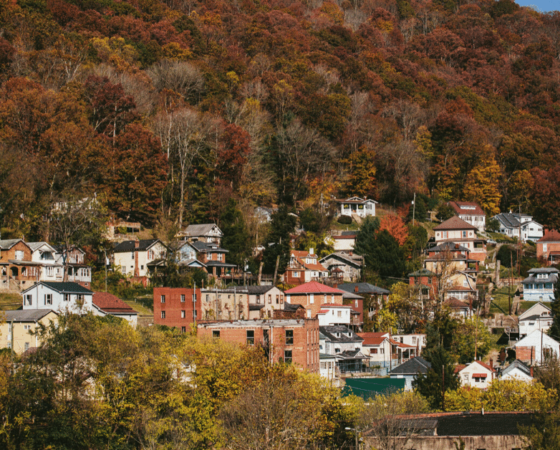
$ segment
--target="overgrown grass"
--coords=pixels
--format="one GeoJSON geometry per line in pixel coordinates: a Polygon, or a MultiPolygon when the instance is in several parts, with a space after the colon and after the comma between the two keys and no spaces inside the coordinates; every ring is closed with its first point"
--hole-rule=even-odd
{"type": "MultiPolygon", "coordinates": [[[[145,305],[142,301],[144,299],[136,299],[141,301],[140,302],[135,300],[123,300],[123,301],[136,311],[138,314],[142,315],[153,316],[153,310],[152,310],[145,305]]],[[[153,305],[153,300],[152,303],[153,305]]]]}
{"type": "Polygon", "coordinates": [[[0,310],[16,310],[22,307],[22,296],[18,294],[2,293],[0,296],[0,310]]]}

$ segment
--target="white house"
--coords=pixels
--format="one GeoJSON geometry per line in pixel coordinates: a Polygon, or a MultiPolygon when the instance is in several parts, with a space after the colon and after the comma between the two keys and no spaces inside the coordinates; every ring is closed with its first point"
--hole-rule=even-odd
{"type": "Polygon", "coordinates": [[[336,356],[320,353],[320,375],[330,381],[337,385],[339,380],[337,366],[336,368],[336,363],[337,359],[336,356]]]}
{"type": "Polygon", "coordinates": [[[528,273],[528,277],[522,281],[523,289],[523,300],[528,301],[551,302],[555,300],[554,293],[554,289],[557,282],[559,273],[558,269],[550,267],[551,268],[540,268],[530,269],[528,273]]]}
{"type": "Polygon", "coordinates": [[[150,273],[150,269],[156,266],[165,259],[167,248],[159,239],[152,239],[150,240],[134,240],[122,242],[115,247],[113,252],[114,264],[125,275],[136,277],[147,277],[150,273]]]}
{"type": "Polygon", "coordinates": [[[417,356],[421,354],[424,347],[426,346],[427,340],[426,334],[395,334],[397,335],[392,335],[392,339],[397,342],[404,344],[411,347],[416,347],[418,351],[417,356]]]}
{"type": "Polygon", "coordinates": [[[516,360],[500,372],[499,379],[504,380],[520,380],[529,383],[533,382],[533,370],[529,367],[519,360],[516,360]]]}
{"type": "Polygon", "coordinates": [[[56,260],[57,263],[63,265],[67,264],[67,274],[66,281],[75,282],[83,284],[87,287],[90,286],[92,274],[91,268],[85,264],[85,251],[75,246],[70,247],[68,251],[68,256],[65,248],[59,246],[57,247],[56,260]]]}
{"type": "Polygon", "coordinates": [[[331,231],[331,236],[325,237],[325,244],[332,245],[335,251],[340,252],[349,252],[353,251],[355,245],[355,241],[358,233],[357,231],[348,231],[331,231]]]}
{"type": "Polygon", "coordinates": [[[39,281],[63,281],[64,272],[64,268],[63,264],[57,262],[58,256],[56,249],[46,242],[30,242],[32,243],[27,243],[32,251],[31,257],[33,263],[36,263],[40,268],[39,281]]]}
{"type": "Polygon", "coordinates": [[[283,310],[285,305],[284,298],[284,292],[275,286],[269,285],[264,286],[247,286],[243,288],[248,293],[249,309],[249,320],[255,319],[270,318],[274,317],[274,310],[283,310]]]}
{"type": "Polygon", "coordinates": [[[347,199],[337,199],[338,207],[337,215],[344,215],[348,216],[357,215],[362,218],[364,218],[367,216],[375,216],[376,212],[376,207],[377,201],[370,199],[366,199],[358,197],[351,197],[347,199]]]}
{"type": "Polygon", "coordinates": [[[137,325],[137,312],[123,301],[114,295],[106,292],[94,292],[92,298],[93,310],[93,314],[103,316],[110,315],[118,317],[127,321],[131,326],[136,327],[137,325]]]}
{"type": "Polygon", "coordinates": [[[198,241],[220,245],[223,233],[217,225],[213,223],[207,224],[192,224],[187,226],[186,229],[178,233],[176,237],[192,243],[198,241]]]}
{"type": "Polygon", "coordinates": [[[499,232],[508,236],[520,238],[524,242],[529,240],[535,242],[544,236],[544,227],[533,220],[532,216],[524,214],[513,213],[509,213],[500,213],[492,218],[495,219],[500,223],[500,228],[499,232]]]}
{"type": "Polygon", "coordinates": [[[479,231],[484,232],[486,223],[486,215],[482,209],[477,203],[473,202],[466,202],[452,201],[447,204],[453,208],[457,216],[466,222],[476,227],[479,231]]]}
{"type": "Polygon", "coordinates": [[[392,350],[391,337],[389,332],[366,332],[357,334],[363,339],[362,346],[362,352],[369,357],[369,363],[370,367],[378,366],[384,368],[389,368],[396,367],[398,363],[397,359],[391,362],[392,350]]]}
{"type": "Polygon", "coordinates": [[[320,326],[320,353],[326,354],[337,358],[337,367],[342,372],[361,372],[364,362],[368,359],[362,352],[362,345],[363,339],[354,332],[345,326],[337,325],[335,326],[320,326]]]}
{"type": "Polygon", "coordinates": [[[392,369],[389,373],[390,378],[395,379],[405,379],[405,391],[411,391],[413,388],[413,383],[419,374],[426,374],[431,367],[431,363],[420,356],[417,356],[392,369]]]}
{"type": "Polygon", "coordinates": [[[317,318],[319,319],[319,326],[344,325],[350,325],[351,319],[352,308],[351,306],[335,304],[322,304],[320,310],[317,314],[317,318]]]}
{"type": "Polygon", "coordinates": [[[364,260],[363,256],[354,254],[351,250],[350,252],[336,252],[324,257],[319,261],[329,272],[331,277],[338,279],[341,282],[350,282],[357,281],[361,274],[364,260]]]}
{"type": "Polygon", "coordinates": [[[541,364],[547,356],[557,355],[555,356],[560,358],[560,343],[549,336],[543,331],[535,330],[515,344],[514,348],[516,351],[516,358],[524,362],[528,362],[530,365],[541,364]]]}
{"type": "Polygon", "coordinates": [[[92,311],[92,298],[93,292],[74,282],[48,282],[42,281],[27,289],[22,292],[24,310],[43,309],[51,309],[59,313],[64,313],[68,312],[78,314],[83,314],[92,311]]]}
{"type": "Polygon", "coordinates": [[[458,376],[462,386],[469,386],[483,389],[487,389],[495,378],[496,372],[494,368],[490,365],[486,364],[481,361],[473,361],[472,363],[464,365],[457,365],[455,368],[455,372],[458,376]]]}
{"type": "Polygon", "coordinates": [[[549,329],[552,324],[552,312],[550,308],[539,302],[519,316],[519,333],[520,337],[524,337],[536,330],[541,330],[545,332],[549,329]]]}

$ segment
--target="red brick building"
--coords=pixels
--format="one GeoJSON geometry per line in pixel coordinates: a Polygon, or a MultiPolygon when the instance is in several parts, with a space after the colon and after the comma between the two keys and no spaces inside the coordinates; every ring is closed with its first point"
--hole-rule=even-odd
{"type": "Polygon", "coordinates": [[[544,236],[538,240],[536,244],[537,250],[537,259],[541,261],[546,261],[547,265],[557,264],[560,260],[560,233],[556,230],[545,230],[544,236]]]}
{"type": "Polygon", "coordinates": [[[409,285],[414,287],[415,286],[419,288],[419,294],[424,298],[436,298],[438,291],[438,280],[436,274],[426,269],[421,269],[421,270],[408,274],[409,280],[409,285]]]}
{"type": "Polygon", "coordinates": [[[299,304],[305,307],[307,311],[307,318],[316,318],[318,313],[321,309],[321,304],[343,304],[343,291],[339,289],[330,287],[315,281],[312,281],[285,291],[286,298],[286,302],[293,304],[299,304]]]}
{"type": "Polygon", "coordinates": [[[279,320],[259,320],[208,322],[197,323],[197,336],[218,338],[228,342],[249,346],[260,345],[264,348],[266,354],[271,364],[281,361],[289,362],[313,373],[319,373],[320,362],[319,357],[319,319],[281,319],[279,320]]]}
{"type": "Polygon", "coordinates": [[[163,287],[161,288],[154,288],[153,298],[154,306],[154,323],[160,325],[164,325],[177,328],[183,332],[188,332],[191,324],[197,321],[201,316],[201,293],[199,289],[185,288],[173,288],[163,287]]]}
{"type": "Polygon", "coordinates": [[[303,251],[291,250],[290,255],[290,259],[283,278],[285,284],[292,285],[300,285],[319,278],[327,278],[329,275],[328,271],[323,265],[318,262],[318,257],[315,253],[313,247],[307,251],[303,251]]]}

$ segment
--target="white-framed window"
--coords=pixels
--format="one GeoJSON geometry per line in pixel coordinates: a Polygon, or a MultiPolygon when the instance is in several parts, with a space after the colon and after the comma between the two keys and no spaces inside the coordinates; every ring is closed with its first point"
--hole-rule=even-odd
{"type": "Polygon", "coordinates": [[[160,303],[165,303],[166,300],[165,295],[161,295],[160,301],[162,302],[160,303]]]}
{"type": "Polygon", "coordinates": [[[547,252],[547,244],[545,243],[543,243],[543,252],[547,252]]]}
{"type": "Polygon", "coordinates": [[[310,295],[309,299],[311,304],[315,303],[314,302],[314,294],[310,294],[310,295]]]}
{"type": "Polygon", "coordinates": [[[164,319],[166,318],[166,314],[165,311],[161,311],[161,318],[164,319]]]}
{"type": "Polygon", "coordinates": [[[311,318],[312,311],[311,310],[307,310],[307,317],[310,318],[311,318]]]}
{"type": "Polygon", "coordinates": [[[182,319],[186,318],[186,312],[185,310],[181,310],[181,318],[184,318],[182,319]]]}
{"type": "Polygon", "coordinates": [[[357,309],[359,305],[359,301],[357,300],[355,300],[355,306],[357,309]]]}
{"type": "Polygon", "coordinates": [[[24,330],[28,331],[31,330],[31,325],[24,325],[24,330]]]}
{"type": "Polygon", "coordinates": [[[46,267],[46,275],[50,277],[53,276],[53,267],[46,267]]]}
{"type": "Polygon", "coordinates": [[[185,294],[181,294],[181,298],[180,296],[181,300],[180,300],[183,304],[185,301],[185,294]]]}
{"type": "Polygon", "coordinates": [[[52,305],[52,294],[45,294],[44,299],[45,305],[52,305]]]}
{"type": "Polygon", "coordinates": [[[20,250],[16,250],[15,253],[15,259],[19,261],[24,259],[24,251],[20,250]]]}
{"type": "Polygon", "coordinates": [[[133,250],[131,253],[131,259],[134,260],[135,258],[135,253],[133,250]]]}
{"type": "Polygon", "coordinates": [[[223,257],[223,254],[222,253],[218,253],[217,256],[218,261],[222,261],[223,257]]]}
{"type": "Polygon", "coordinates": [[[294,271],[293,273],[293,277],[295,278],[299,278],[300,277],[300,273],[298,271],[294,271]]]}
{"type": "Polygon", "coordinates": [[[32,295],[27,294],[27,295],[24,296],[24,304],[27,306],[31,306],[32,304],[32,295]]]}
{"type": "Polygon", "coordinates": [[[70,300],[70,294],[64,294],[64,297],[63,298],[65,302],[69,302],[70,300]]]}
{"type": "Polygon", "coordinates": [[[24,346],[24,350],[26,351],[29,350],[30,346],[29,342],[25,342],[24,346]]]}

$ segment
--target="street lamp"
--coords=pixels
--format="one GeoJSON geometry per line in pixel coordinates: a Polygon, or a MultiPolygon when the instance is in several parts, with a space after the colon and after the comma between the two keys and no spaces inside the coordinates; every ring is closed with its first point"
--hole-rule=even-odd
{"type": "Polygon", "coordinates": [[[357,428],[345,427],[345,430],[352,431],[356,432],[355,433],[355,449],[358,450],[359,450],[358,436],[358,432],[357,428]]]}

